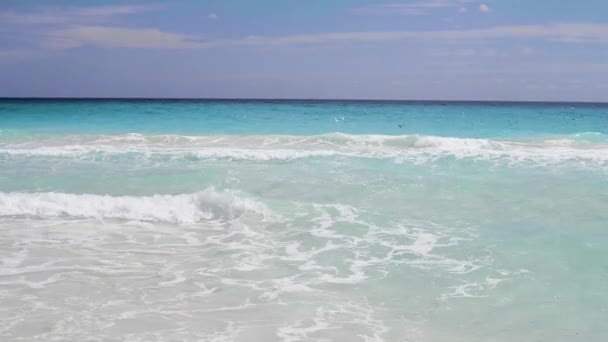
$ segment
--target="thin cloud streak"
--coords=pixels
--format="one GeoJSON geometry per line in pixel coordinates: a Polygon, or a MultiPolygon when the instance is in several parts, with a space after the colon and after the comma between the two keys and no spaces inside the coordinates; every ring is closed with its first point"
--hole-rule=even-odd
{"type": "Polygon", "coordinates": [[[195,36],[164,32],[157,29],[135,29],[115,27],[93,26],[81,26],[66,29],[58,30],[50,34],[49,39],[46,43],[47,47],[58,49],[64,49],[75,48],[88,45],[106,48],[141,48],[164,49],[181,49],[202,48],[206,46],[202,39],[195,36]]]}
{"type": "Polygon", "coordinates": [[[203,39],[202,37],[161,31],[157,29],[139,29],[119,27],[97,26],[80,26],[54,31],[48,34],[44,44],[48,47],[62,49],[73,48],[88,45],[109,48],[140,48],[173,49],[207,48],[233,46],[280,46],[306,44],[322,44],[346,42],[420,41],[430,41],[444,43],[454,43],[500,39],[525,39],[532,40],[537,39],[569,43],[585,42],[590,43],[608,43],[608,24],[557,24],[553,25],[532,25],[502,26],[478,29],[458,30],[369,32],[339,32],[303,35],[279,36],[251,36],[239,39],[203,39]]]}
{"type": "Polygon", "coordinates": [[[502,26],[478,29],[458,30],[414,31],[366,32],[327,33],[311,35],[298,35],[279,37],[271,37],[253,36],[238,40],[232,41],[232,44],[249,45],[277,45],[323,43],[346,42],[350,41],[363,42],[408,40],[432,40],[453,43],[464,41],[496,39],[543,39],[564,42],[589,42],[604,43],[608,42],[608,24],[556,24],[554,25],[528,25],[502,26]]]}
{"type": "Polygon", "coordinates": [[[42,25],[65,24],[89,23],[94,20],[98,22],[107,20],[113,17],[135,14],[147,11],[158,10],[164,6],[156,4],[148,5],[118,5],[108,6],[86,7],[52,8],[29,12],[4,11],[0,13],[0,22],[21,25],[42,25]]]}
{"type": "Polygon", "coordinates": [[[492,11],[490,7],[486,4],[480,4],[479,9],[482,12],[490,12],[492,11]]]}
{"type": "Polygon", "coordinates": [[[351,9],[351,12],[361,15],[389,15],[393,14],[406,15],[424,15],[431,11],[435,10],[452,8],[456,9],[462,7],[462,5],[469,3],[475,2],[478,0],[427,0],[425,1],[420,1],[404,3],[390,3],[364,6],[351,9]]]}

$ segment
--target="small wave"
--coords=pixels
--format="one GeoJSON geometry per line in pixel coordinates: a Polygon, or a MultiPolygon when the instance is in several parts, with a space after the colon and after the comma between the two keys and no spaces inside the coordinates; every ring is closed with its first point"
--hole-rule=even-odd
{"type": "Polygon", "coordinates": [[[572,135],[572,139],[591,143],[608,143],[608,136],[604,134],[597,132],[581,132],[583,133],[579,133],[572,135]]]}
{"type": "Polygon", "coordinates": [[[222,159],[265,161],[337,156],[392,159],[398,161],[422,162],[447,157],[499,161],[511,163],[529,162],[547,164],[575,161],[588,165],[604,166],[608,165],[608,140],[601,134],[589,132],[574,135],[546,137],[534,140],[502,140],[411,135],[392,136],[388,135],[354,135],[337,133],[309,136],[268,135],[250,136],[186,136],[166,135],[150,136],[135,134],[116,136],[74,136],[0,145],[0,154],[26,156],[72,157],[102,159],[128,155],[143,158],[178,158],[199,160],[222,159]]]}
{"type": "Polygon", "coordinates": [[[265,216],[269,214],[269,210],[262,204],[237,193],[228,191],[217,191],[210,188],[196,193],[175,195],[131,196],[110,196],[87,194],[49,193],[24,193],[12,192],[8,193],[0,192],[0,216],[23,216],[39,218],[56,217],[138,220],[145,221],[155,221],[175,223],[195,223],[201,221],[215,219],[230,219],[237,218],[245,212],[252,212],[265,216]]]}
{"type": "Polygon", "coordinates": [[[161,150],[151,150],[147,151],[135,149],[101,148],[90,149],[80,146],[66,146],[62,147],[44,147],[33,149],[0,149],[0,154],[13,156],[50,157],[70,157],[82,159],[90,159],[103,160],[123,156],[135,158],[152,159],[164,159],[207,160],[218,160],[223,159],[242,160],[261,161],[284,160],[284,161],[304,158],[321,157],[329,157],[341,154],[336,151],[313,151],[281,149],[257,149],[235,148],[210,148],[194,150],[173,150],[169,149],[161,150]]]}

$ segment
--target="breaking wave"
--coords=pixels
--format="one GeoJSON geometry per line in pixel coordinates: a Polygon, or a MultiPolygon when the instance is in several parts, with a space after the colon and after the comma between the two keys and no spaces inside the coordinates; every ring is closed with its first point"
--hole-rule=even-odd
{"type": "Polygon", "coordinates": [[[602,134],[590,132],[572,135],[548,137],[534,140],[502,140],[412,135],[354,135],[337,133],[309,136],[270,135],[246,136],[195,136],[130,134],[117,136],[76,136],[40,139],[27,142],[0,144],[0,154],[24,156],[43,156],[93,158],[101,159],[129,155],[142,158],[156,158],[161,157],[193,159],[197,160],[224,159],[263,161],[274,160],[291,160],[303,158],[342,156],[347,157],[378,158],[422,162],[446,157],[515,162],[555,163],[573,161],[602,166],[608,165],[608,139],[602,134]]]}
{"type": "Polygon", "coordinates": [[[217,191],[212,188],[190,194],[141,196],[110,196],[87,194],[75,194],[48,192],[44,193],[38,193],[0,192],[0,216],[24,216],[38,218],[58,217],[135,220],[177,223],[195,223],[201,221],[215,219],[233,219],[248,211],[265,216],[270,212],[263,204],[234,192],[226,191],[217,191]]]}

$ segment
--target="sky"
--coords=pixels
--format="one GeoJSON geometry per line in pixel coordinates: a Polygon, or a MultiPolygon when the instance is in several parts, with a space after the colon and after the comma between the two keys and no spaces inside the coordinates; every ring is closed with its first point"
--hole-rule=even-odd
{"type": "Polygon", "coordinates": [[[0,0],[0,97],[98,97],[241,98],[362,99],[459,100],[608,101],[608,0],[236,0],[132,1],[62,0],[50,1],[0,0]]]}

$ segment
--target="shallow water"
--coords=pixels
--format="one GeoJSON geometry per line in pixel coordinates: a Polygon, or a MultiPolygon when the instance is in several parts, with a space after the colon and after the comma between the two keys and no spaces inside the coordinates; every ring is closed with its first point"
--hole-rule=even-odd
{"type": "Polygon", "coordinates": [[[608,106],[597,105],[351,102],[177,101],[4,101],[0,104],[0,336],[3,341],[83,340],[159,341],[605,341],[608,337],[608,234],[608,106]]]}

